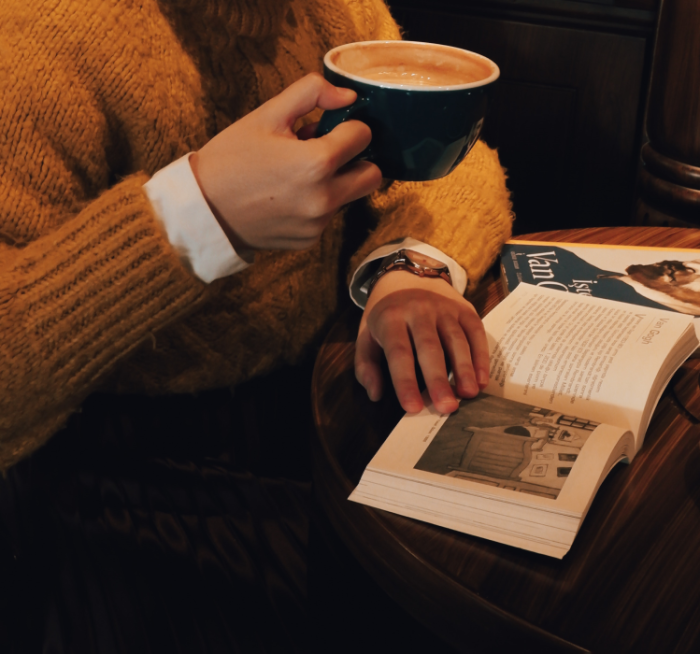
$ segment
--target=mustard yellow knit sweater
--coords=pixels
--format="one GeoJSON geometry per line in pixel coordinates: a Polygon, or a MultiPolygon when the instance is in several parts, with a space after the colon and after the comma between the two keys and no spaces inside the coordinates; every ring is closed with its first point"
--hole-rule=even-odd
{"type": "MultiPolygon", "coordinates": [[[[306,252],[261,252],[250,269],[207,286],[184,268],[159,227],[141,185],[157,170],[202,145],[216,133],[310,71],[320,71],[323,52],[339,44],[358,40],[399,38],[399,30],[381,0],[1,0],[0,5],[0,470],[34,451],[64,424],[90,392],[98,388],[148,393],[191,392],[239,382],[299,357],[337,305],[337,270],[343,215],[337,216],[317,246],[306,252]]],[[[371,197],[371,207],[380,217],[378,227],[354,258],[352,266],[376,246],[406,234],[431,243],[460,261],[472,281],[484,274],[510,230],[510,204],[497,155],[480,142],[454,174],[438,182],[395,184],[371,197]]]]}

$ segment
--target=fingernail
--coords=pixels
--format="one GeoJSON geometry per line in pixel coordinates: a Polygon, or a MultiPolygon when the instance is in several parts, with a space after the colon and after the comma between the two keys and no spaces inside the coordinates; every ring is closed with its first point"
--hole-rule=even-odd
{"type": "Polygon", "coordinates": [[[451,398],[443,398],[440,403],[440,411],[443,413],[452,413],[457,409],[459,404],[457,400],[453,397],[451,398]]]}
{"type": "Polygon", "coordinates": [[[409,413],[418,413],[423,409],[423,405],[422,401],[410,400],[405,402],[405,410],[409,413]]]}
{"type": "Polygon", "coordinates": [[[478,383],[481,388],[483,388],[488,385],[489,377],[488,372],[486,371],[481,370],[478,374],[478,383]]]}
{"type": "Polygon", "coordinates": [[[359,379],[358,377],[358,382],[363,386],[367,394],[370,401],[375,402],[379,400],[379,394],[377,384],[372,382],[374,381],[371,378],[367,379],[359,379]]]}

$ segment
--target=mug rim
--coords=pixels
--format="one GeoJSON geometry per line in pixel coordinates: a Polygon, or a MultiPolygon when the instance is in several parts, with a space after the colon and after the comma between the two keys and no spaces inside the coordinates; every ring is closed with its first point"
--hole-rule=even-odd
{"type": "Polygon", "coordinates": [[[462,48],[436,43],[416,41],[392,40],[372,40],[347,43],[329,50],[324,56],[323,64],[329,69],[339,75],[353,80],[357,82],[381,88],[427,92],[442,91],[452,91],[482,87],[495,81],[500,77],[500,70],[497,64],[487,57],[478,53],[462,48]],[[427,45],[431,47],[453,51],[465,52],[485,62],[493,69],[491,74],[487,77],[478,81],[460,84],[433,86],[391,83],[364,78],[339,68],[331,61],[331,57],[334,53],[359,46],[365,46],[381,44],[400,44],[427,45]]]}

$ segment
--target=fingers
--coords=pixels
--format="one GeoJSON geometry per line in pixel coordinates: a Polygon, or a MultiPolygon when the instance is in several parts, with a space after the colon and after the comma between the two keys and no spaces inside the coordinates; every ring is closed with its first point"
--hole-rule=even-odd
{"type": "Polygon", "coordinates": [[[449,413],[458,409],[460,397],[473,397],[487,384],[489,368],[488,343],[482,323],[474,307],[441,280],[422,279],[405,273],[396,273],[382,277],[376,286],[366,308],[367,323],[371,328],[375,340],[383,349],[398,398],[405,411],[419,411],[423,404],[417,384],[415,366],[417,361],[433,404],[441,413],[449,413]],[[452,368],[457,396],[449,380],[446,356],[452,368]]]}
{"type": "Polygon", "coordinates": [[[382,175],[380,169],[374,164],[367,161],[357,161],[338,171],[334,177],[329,181],[331,196],[337,198],[339,207],[367,195],[378,189],[382,182],[382,175]]]}
{"type": "Polygon", "coordinates": [[[357,381],[365,388],[371,401],[375,402],[382,398],[383,390],[383,382],[381,368],[382,349],[372,336],[364,319],[361,325],[356,344],[355,357],[355,373],[357,381]]]}
{"type": "Polygon", "coordinates": [[[398,325],[389,331],[386,340],[382,344],[387,361],[393,385],[399,402],[404,410],[410,413],[419,412],[424,407],[416,376],[414,356],[411,342],[408,331],[405,325],[401,329],[398,325]]]}
{"type": "MultiPolygon", "coordinates": [[[[381,172],[376,166],[363,162],[355,162],[350,166],[344,167],[368,147],[372,138],[371,129],[365,124],[354,119],[340,124],[328,134],[319,139],[313,138],[317,129],[317,122],[299,129],[295,135],[299,141],[303,141],[309,153],[314,153],[312,159],[318,163],[315,175],[320,179],[331,179],[332,184],[329,195],[337,199],[338,207],[375,191],[381,183],[381,172]]],[[[333,86],[318,74],[311,74],[297,81],[265,105],[267,113],[272,121],[290,132],[295,121],[315,108],[336,109],[352,103],[357,98],[354,91],[333,86]]]]}
{"type": "MultiPolygon", "coordinates": [[[[450,413],[456,410],[459,404],[450,385],[445,360],[445,353],[438,329],[431,315],[426,315],[416,319],[412,325],[412,333],[417,357],[428,392],[436,408],[443,413],[450,413]]],[[[455,331],[455,342],[457,340],[455,331]]]]}
{"type": "Polygon", "coordinates": [[[332,167],[336,170],[364,151],[369,145],[372,139],[371,129],[364,123],[356,120],[349,120],[338,125],[330,132],[320,138],[308,142],[310,146],[318,149],[322,157],[331,163],[332,167]]]}
{"type": "Polygon", "coordinates": [[[322,188],[311,188],[307,194],[305,208],[307,215],[298,223],[294,234],[285,234],[280,243],[268,240],[270,248],[301,250],[313,247],[321,237],[325,229],[341,207],[374,191],[380,186],[382,178],[378,168],[373,164],[363,161],[358,161],[350,165],[335,177],[326,180],[322,188]]]}
{"type": "Polygon", "coordinates": [[[473,368],[470,344],[464,332],[459,326],[454,324],[447,328],[440,328],[440,337],[446,354],[451,366],[456,393],[461,397],[473,397],[480,391],[473,368]]]}
{"type": "MultiPolygon", "coordinates": [[[[470,311],[463,313],[460,317],[460,324],[467,338],[470,350],[471,358],[471,369],[476,378],[477,386],[481,389],[485,388],[489,381],[490,361],[488,342],[483,324],[476,311],[471,307],[470,311]]],[[[464,397],[473,397],[476,393],[470,393],[464,397]]]]}
{"type": "Polygon", "coordinates": [[[264,105],[268,117],[280,127],[290,129],[298,118],[307,114],[317,107],[324,109],[337,109],[351,104],[357,97],[354,91],[333,86],[318,73],[311,73],[291,85],[264,105]]]}
{"type": "Polygon", "coordinates": [[[296,133],[296,137],[300,140],[305,141],[314,138],[316,134],[318,128],[319,122],[317,121],[312,123],[305,125],[299,128],[296,133]]]}
{"type": "Polygon", "coordinates": [[[489,364],[489,357],[488,344],[482,322],[478,315],[470,304],[453,320],[441,320],[438,324],[438,329],[441,341],[450,362],[458,395],[462,397],[473,397],[488,384],[489,364]]]}

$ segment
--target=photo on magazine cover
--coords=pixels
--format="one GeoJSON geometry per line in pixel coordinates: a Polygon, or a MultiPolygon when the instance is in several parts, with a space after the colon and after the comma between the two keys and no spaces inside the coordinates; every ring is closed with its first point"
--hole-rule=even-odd
{"type": "Polygon", "coordinates": [[[700,251],[680,251],[646,248],[599,246],[587,246],[572,244],[538,243],[513,241],[505,245],[501,257],[501,265],[510,292],[521,281],[560,290],[670,310],[700,317],[700,251]]]}
{"type": "Polygon", "coordinates": [[[598,423],[498,397],[481,394],[475,398],[461,401],[458,410],[449,416],[414,467],[431,473],[469,480],[488,485],[541,496],[553,499],[557,498],[578,458],[582,448],[598,423]]]}

